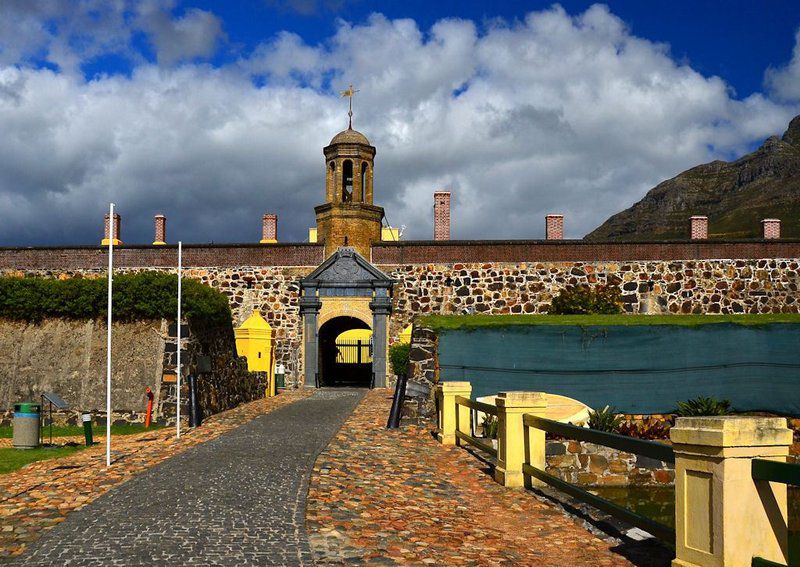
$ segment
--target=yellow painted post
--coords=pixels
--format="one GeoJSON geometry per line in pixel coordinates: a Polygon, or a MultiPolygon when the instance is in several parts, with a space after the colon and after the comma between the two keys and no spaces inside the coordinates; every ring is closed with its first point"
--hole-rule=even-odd
{"type": "MultiPolygon", "coordinates": [[[[523,458],[525,462],[538,469],[542,470],[546,470],[546,438],[545,431],[534,427],[523,427],[524,439],[524,453],[523,458]]],[[[547,417],[546,413],[547,409],[547,396],[543,394],[544,401],[543,405],[536,406],[533,410],[524,413],[540,417],[547,417]]],[[[537,487],[546,486],[546,483],[536,478],[524,475],[525,487],[537,487]]]]}
{"type": "Polygon", "coordinates": [[[494,475],[495,481],[507,487],[524,487],[524,476],[521,468],[525,458],[525,440],[523,422],[523,414],[528,413],[543,416],[547,405],[547,399],[544,393],[538,392],[502,392],[497,395],[496,402],[498,413],[498,460],[494,475]]]}
{"type": "Polygon", "coordinates": [[[749,567],[754,556],[783,564],[788,563],[787,488],[785,484],[752,481],[751,462],[755,458],[786,462],[793,431],[788,429],[784,418],[726,416],[713,417],[679,418],[670,433],[676,458],[675,490],[676,494],[676,556],[672,567],[749,567]]]}
{"type": "Polygon", "coordinates": [[[270,397],[275,395],[273,355],[274,349],[273,331],[267,322],[260,314],[258,310],[254,310],[250,317],[239,327],[234,330],[237,353],[241,356],[246,357],[249,371],[254,372],[266,372],[268,381],[264,396],[270,397]]]}
{"type": "Polygon", "coordinates": [[[400,334],[398,339],[400,343],[406,344],[410,344],[411,342],[413,328],[413,324],[409,324],[400,334]]]}
{"type": "MultiPolygon", "coordinates": [[[[455,433],[458,419],[457,416],[455,398],[457,396],[461,396],[469,398],[471,394],[471,386],[470,382],[440,382],[436,387],[436,392],[438,403],[438,428],[437,439],[444,445],[452,445],[456,444],[456,438],[455,433]]],[[[467,424],[469,420],[469,412],[467,407],[467,424]]]]}

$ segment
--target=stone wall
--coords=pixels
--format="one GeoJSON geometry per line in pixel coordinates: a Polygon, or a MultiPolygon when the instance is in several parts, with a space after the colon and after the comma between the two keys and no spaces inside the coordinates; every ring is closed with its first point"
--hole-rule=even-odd
{"type": "MultiPolygon", "coordinates": [[[[229,299],[232,312],[234,328],[241,323],[257,308],[274,330],[276,362],[286,366],[286,382],[289,387],[297,385],[302,374],[302,356],[301,323],[298,303],[300,279],[312,271],[312,266],[297,267],[289,266],[278,267],[272,266],[260,267],[241,266],[233,268],[221,267],[197,268],[184,269],[184,277],[195,279],[225,294],[229,299]]],[[[71,278],[76,277],[105,277],[106,271],[98,268],[86,269],[73,268],[61,270],[49,269],[28,269],[22,270],[0,269],[0,276],[71,278]]],[[[143,268],[119,268],[118,273],[140,272],[143,268]]],[[[162,271],[166,268],[155,268],[162,271]]]]}
{"type": "Polygon", "coordinates": [[[546,472],[563,480],[575,484],[593,486],[668,485],[674,483],[674,466],[649,458],[590,443],[571,440],[552,440],[546,442],[546,472]]]}
{"type": "MultiPolygon", "coordinates": [[[[38,401],[42,392],[49,391],[60,395],[70,406],[69,411],[57,413],[54,418],[56,424],[77,424],[79,411],[90,411],[96,416],[105,415],[106,391],[106,327],[104,321],[73,321],[54,319],[35,324],[0,320],[0,408],[11,408],[17,401],[38,401]]],[[[114,411],[112,418],[115,422],[143,422],[147,401],[145,392],[148,387],[154,392],[154,419],[174,424],[176,393],[175,384],[163,380],[163,375],[175,372],[177,357],[176,325],[163,321],[112,324],[112,400],[114,411]]],[[[204,415],[208,416],[265,396],[266,374],[248,372],[246,360],[237,356],[232,327],[184,326],[182,360],[185,375],[198,375],[198,392],[204,415]],[[200,372],[200,357],[210,362],[210,372],[200,372]]],[[[182,411],[188,416],[188,383],[184,379],[182,391],[182,411]]],[[[6,411],[0,417],[0,422],[10,421],[11,411],[6,411]]]]}
{"type": "MultiPolygon", "coordinates": [[[[35,324],[12,321],[0,321],[0,408],[10,408],[18,401],[38,401],[42,392],[50,391],[59,395],[75,410],[92,410],[105,407],[106,347],[106,327],[103,321],[68,321],[54,319],[35,324]]],[[[142,410],[145,406],[145,387],[155,388],[161,376],[162,348],[159,322],[114,323],[112,345],[114,386],[113,393],[114,407],[126,410],[142,410]]]]}
{"type": "Polygon", "coordinates": [[[638,313],[642,304],[659,304],[666,313],[681,314],[698,313],[721,314],[754,313],[795,313],[800,311],[800,260],[793,259],[710,260],[613,262],[554,262],[419,264],[379,266],[398,282],[394,291],[394,311],[390,327],[390,337],[393,342],[406,326],[419,316],[435,314],[535,314],[548,312],[553,297],[567,285],[586,284],[604,284],[620,286],[626,312],[638,313]],[[652,295],[648,282],[653,282],[652,295]]]}

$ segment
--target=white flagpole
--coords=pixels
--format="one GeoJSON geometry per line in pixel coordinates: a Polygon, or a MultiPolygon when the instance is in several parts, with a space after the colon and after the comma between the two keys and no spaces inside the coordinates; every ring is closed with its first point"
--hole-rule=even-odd
{"type": "Polygon", "coordinates": [[[180,411],[181,405],[181,319],[182,271],[182,242],[178,241],[178,267],[177,271],[178,277],[178,290],[177,323],[176,327],[177,333],[177,363],[176,382],[177,386],[176,427],[176,432],[177,438],[180,438],[180,423],[181,415],[180,411]]]}
{"type": "Polygon", "coordinates": [[[111,400],[111,378],[112,358],[111,343],[112,333],[111,329],[112,319],[112,300],[113,278],[113,244],[116,236],[114,230],[115,225],[114,218],[114,204],[110,202],[109,215],[108,269],[108,288],[107,311],[107,358],[106,389],[106,408],[107,412],[106,419],[106,463],[107,467],[111,465],[111,413],[112,409],[111,400]]]}

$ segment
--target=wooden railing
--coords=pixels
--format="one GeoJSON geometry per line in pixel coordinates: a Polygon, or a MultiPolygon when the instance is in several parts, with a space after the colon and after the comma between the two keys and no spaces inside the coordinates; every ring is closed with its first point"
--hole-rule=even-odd
{"type": "MultiPolygon", "coordinates": [[[[785,464],[792,441],[792,431],[787,428],[785,418],[749,416],[679,418],[670,433],[672,446],[574,426],[547,419],[547,395],[540,392],[503,392],[496,394],[496,405],[472,401],[470,382],[440,382],[437,387],[438,440],[445,445],[471,445],[497,458],[493,473],[495,481],[509,488],[550,485],[615,517],[634,525],[675,546],[677,564],[695,567],[750,564],[754,567],[785,567],[789,560],[787,541],[788,533],[786,484],[800,485],[800,465],[785,464]],[[639,515],[546,472],[546,433],[583,441],[675,464],[676,529],[639,515]],[[498,449],[475,435],[473,414],[479,411],[497,418],[498,449]]],[[[795,557],[789,567],[798,567],[795,557]]]]}
{"type": "Polygon", "coordinates": [[[470,444],[495,457],[497,456],[497,449],[479,438],[475,437],[475,431],[476,415],[478,411],[497,417],[498,413],[497,407],[490,404],[474,401],[468,398],[461,396],[455,396],[455,404],[469,409],[469,417],[467,425],[461,422],[461,417],[464,413],[456,411],[456,429],[455,434],[457,438],[470,444]]]}
{"type": "MultiPolygon", "coordinates": [[[[645,456],[659,461],[671,463],[675,462],[674,452],[670,446],[656,442],[637,439],[562,423],[528,414],[524,414],[523,419],[524,428],[536,428],[545,432],[568,438],[592,443],[626,452],[645,456]]],[[[614,517],[640,528],[672,545],[675,541],[675,529],[643,516],[552,475],[530,464],[526,459],[522,466],[523,473],[539,480],[603,511],[614,517]]]]}
{"type": "MultiPolygon", "coordinates": [[[[753,459],[751,466],[751,474],[754,481],[761,482],[772,482],[795,486],[800,486],[800,464],[793,464],[775,461],[760,459],[753,459]]],[[[754,557],[752,561],[752,567],[795,567],[800,565],[800,556],[793,557],[791,553],[793,551],[790,543],[789,564],[786,565],[758,557],[754,557]]]]}

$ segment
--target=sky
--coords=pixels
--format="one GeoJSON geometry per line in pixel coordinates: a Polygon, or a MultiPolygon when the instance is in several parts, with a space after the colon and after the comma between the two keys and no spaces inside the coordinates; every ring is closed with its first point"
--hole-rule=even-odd
{"type": "Polygon", "coordinates": [[[179,1],[175,0],[0,0],[0,246],[98,244],[110,200],[122,216],[122,240],[127,243],[151,243],[155,213],[168,216],[168,242],[258,242],[263,212],[278,213],[280,241],[303,241],[314,222],[313,206],[323,202],[325,166],[321,150],[347,123],[347,102],[337,93],[355,83],[354,124],[376,147],[375,200],[406,239],[431,239],[433,191],[452,191],[452,238],[542,238],[545,213],[564,213],[566,236],[579,239],[613,214],[639,200],[650,188],[690,167],[716,159],[733,160],[784,131],[790,119],[800,113],[800,5],[795,0],[762,2],[711,1],[523,2],[304,0],[179,1]]]}

